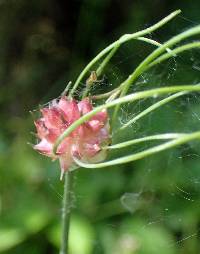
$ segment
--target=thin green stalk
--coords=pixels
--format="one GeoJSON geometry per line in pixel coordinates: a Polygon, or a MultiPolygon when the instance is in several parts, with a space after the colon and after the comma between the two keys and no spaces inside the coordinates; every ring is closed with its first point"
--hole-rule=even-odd
{"type": "Polygon", "coordinates": [[[91,68],[94,64],[95,64],[106,54],[111,50],[119,45],[120,45],[130,40],[144,35],[149,34],[161,27],[172,19],[176,16],[182,11],[180,10],[178,10],[173,12],[166,17],[161,20],[157,23],[145,29],[132,34],[128,34],[124,35],[119,39],[111,44],[103,50],[94,58],[93,58],[83,70],[80,74],[75,82],[73,87],[70,92],[71,97],[79,85],[79,84],[83,78],[91,68]]]}
{"type": "Polygon", "coordinates": [[[200,42],[191,42],[193,43],[189,43],[176,48],[172,50],[170,51],[172,52],[166,53],[164,54],[159,57],[155,60],[149,64],[148,69],[154,66],[171,57],[175,57],[176,56],[180,53],[184,52],[184,51],[196,48],[199,48],[200,46],[200,42]]]}
{"type": "Polygon", "coordinates": [[[174,94],[155,103],[143,111],[126,123],[120,128],[122,130],[126,128],[137,121],[138,120],[149,113],[155,110],[169,102],[177,98],[178,97],[182,96],[188,93],[189,92],[181,92],[174,94]]]}
{"type": "MultiPolygon", "coordinates": [[[[114,55],[118,49],[121,45],[122,44],[119,44],[115,46],[105,58],[101,63],[97,70],[96,71],[97,77],[101,76],[106,66],[114,55]]],[[[144,37],[139,37],[134,39],[138,40],[143,41],[158,47],[160,47],[162,44],[152,39],[151,39],[144,37]]],[[[171,52],[171,50],[167,48],[166,50],[167,52],[171,52]]]]}
{"type": "Polygon", "coordinates": [[[200,131],[185,135],[184,136],[176,139],[154,147],[147,149],[141,152],[119,158],[105,162],[102,163],[90,164],[83,162],[74,157],[74,160],[79,166],[87,168],[93,168],[91,169],[98,168],[106,167],[110,166],[122,164],[138,160],[146,157],[160,152],[183,144],[193,140],[200,139],[200,131]]]}
{"type": "Polygon", "coordinates": [[[69,171],[68,170],[65,174],[64,193],[63,197],[62,216],[62,223],[61,242],[61,246],[59,254],[68,254],[68,244],[69,232],[70,220],[70,216],[72,205],[72,194],[73,176],[73,172],[69,171]]]}
{"type": "Polygon", "coordinates": [[[73,82],[69,81],[66,87],[62,93],[61,96],[65,96],[68,92],[72,84],[72,83],[73,82]]]}
{"type": "Polygon", "coordinates": [[[160,134],[148,136],[131,140],[116,144],[109,146],[104,147],[101,149],[120,149],[128,146],[133,145],[140,143],[142,143],[148,141],[160,140],[175,139],[182,137],[185,135],[188,135],[185,133],[166,133],[164,134],[160,134]]]}
{"type": "Polygon", "coordinates": [[[125,95],[128,90],[130,86],[137,77],[146,70],[148,64],[154,60],[155,59],[168,48],[187,38],[197,34],[200,33],[200,25],[197,26],[192,28],[182,33],[175,36],[163,44],[158,48],[152,52],[149,56],[145,58],[142,62],[129,77],[128,79],[124,81],[121,85],[123,88],[122,95],[125,95]]]}
{"type": "Polygon", "coordinates": [[[98,68],[96,72],[98,77],[101,76],[105,68],[105,67],[109,62],[116,52],[120,46],[120,44],[119,44],[115,46],[105,58],[102,62],[98,68]]]}
{"type": "MultiPolygon", "coordinates": [[[[144,37],[139,37],[135,39],[142,41],[143,41],[156,46],[159,47],[163,45],[163,44],[160,43],[154,40],[144,37]]],[[[170,53],[171,51],[172,53],[172,50],[168,48],[166,48],[166,51],[170,53]]]]}
{"type": "Polygon", "coordinates": [[[200,91],[200,84],[195,85],[175,86],[156,88],[157,89],[152,89],[145,91],[138,92],[119,98],[102,105],[98,106],[88,113],[79,118],[79,119],[70,125],[58,138],[55,142],[53,148],[53,153],[56,154],[57,149],[60,143],[75,129],[80,125],[86,121],[88,121],[92,116],[101,111],[104,109],[110,108],[119,105],[129,102],[132,102],[137,100],[154,96],[158,96],[163,94],[179,92],[180,91],[187,91],[189,92],[200,91]]]}
{"type": "MultiPolygon", "coordinates": [[[[187,38],[197,34],[200,33],[200,25],[197,26],[192,28],[182,33],[175,36],[166,42],[161,46],[155,50],[147,57],[141,62],[135,70],[120,86],[121,88],[122,86],[122,91],[120,97],[122,97],[127,94],[128,91],[133,82],[145,71],[148,69],[148,65],[161,54],[167,49],[165,48],[169,48],[181,41],[187,38]]],[[[113,114],[113,121],[115,121],[117,115],[118,109],[119,111],[119,106],[116,106],[115,110],[113,114]]]]}
{"type": "MultiPolygon", "coordinates": [[[[97,76],[101,75],[106,65],[114,54],[118,48],[120,46],[116,47],[115,47],[104,60],[101,64],[99,68],[97,70],[98,75],[97,76]]],[[[109,97],[111,95],[117,91],[120,91],[120,88],[118,87],[104,94],[96,95],[94,95],[93,94],[92,99],[101,99],[109,97]]],[[[144,37],[139,37],[134,39],[138,40],[143,41],[153,45],[158,46],[158,47],[162,45],[162,44],[154,40],[144,37]]],[[[170,53],[171,52],[173,51],[168,48],[165,50],[170,53]]],[[[85,97],[86,96],[90,88],[88,88],[86,94],[85,92],[83,97],[85,97]]]]}
{"type": "MultiPolygon", "coordinates": [[[[181,53],[187,50],[198,48],[200,47],[200,42],[191,42],[193,43],[189,43],[176,48],[172,50],[168,48],[166,50],[169,52],[162,55],[148,65],[148,69],[156,65],[157,64],[161,63],[162,61],[166,60],[171,57],[177,57],[179,53],[181,53]]],[[[109,97],[110,95],[120,89],[118,88],[115,89],[104,94],[97,95],[93,95],[92,98],[93,99],[101,99],[109,97]]],[[[153,40],[143,37],[139,37],[138,40],[140,39],[144,41],[149,40],[151,40],[153,45],[159,46],[163,45],[153,40]]]]}
{"type": "MultiPolygon", "coordinates": [[[[101,63],[97,70],[96,69],[96,73],[97,77],[100,77],[102,74],[106,66],[114,55],[120,46],[120,44],[118,45],[116,45],[109,53],[101,63]]],[[[86,87],[84,92],[82,98],[85,98],[88,94],[90,90],[91,86],[92,85],[87,85],[86,83],[86,87]]]]}
{"type": "Polygon", "coordinates": [[[108,98],[108,97],[113,95],[114,94],[118,91],[120,90],[117,88],[114,89],[106,93],[102,94],[95,95],[91,96],[91,99],[94,100],[103,99],[108,98]]]}
{"type": "MultiPolygon", "coordinates": [[[[101,76],[106,66],[114,55],[120,46],[122,44],[118,44],[120,45],[115,46],[105,58],[101,63],[96,72],[97,76],[97,77],[101,76]]],[[[144,37],[139,37],[134,39],[138,40],[143,41],[158,47],[162,45],[162,44],[154,40],[144,37]]],[[[85,98],[87,95],[91,87],[91,85],[87,85],[82,97],[83,98],[85,98]]],[[[167,48],[166,50],[167,52],[171,52],[171,50],[167,48]]]]}

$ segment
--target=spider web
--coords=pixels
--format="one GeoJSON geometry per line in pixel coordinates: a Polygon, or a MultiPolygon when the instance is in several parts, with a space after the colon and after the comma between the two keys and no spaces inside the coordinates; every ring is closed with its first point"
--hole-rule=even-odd
{"type": "MultiPolygon", "coordinates": [[[[95,233],[89,243],[93,246],[93,253],[122,253],[126,254],[135,253],[160,253],[161,248],[164,253],[197,253],[200,247],[199,243],[200,231],[199,225],[200,203],[200,145],[197,140],[181,146],[138,161],[120,166],[115,166],[111,169],[94,170],[82,169],[76,172],[74,203],[74,213],[85,214],[89,223],[95,227],[95,233]]],[[[121,106],[117,124],[113,127],[113,142],[116,143],[131,139],[155,134],[177,132],[191,132],[199,130],[200,122],[200,98],[198,93],[189,93],[161,107],[139,120],[124,131],[119,130],[120,126],[127,122],[134,116],[163,97],[157,97],[141,100],[121,106]]],[[[190,50],[175,58],[170,59],[143,74],[130,89],[129,93],[159,87],[178,85],[197,84],[200,80],[200,52],[196,50],[190,50]]],[[[152,51],[153,47],[136,41],[127,44],[120,49],[109,65],[104,74],[106,79],[94,85],[92,90],[99,93],[111,90],[125,79],[144,58],[144,54],[146,55],[152,51]]],[[[135,146],[131,146],[122,150],[111,152],[108,158],[114,158],[141,151],[161,142],[155,141],[135,146]]],[[[49,188],[59,203],[62,197],[62,186],[55,185],[54,175],[50,170],[49,175],[49,188]]],[[[179,23],[192,26],[193,22],[184,17],[180,17],[179,23]]],[[[84,86],[83,82],[75,95],[80,95],[84,86]]],[[[151,38],[157,39],[154,33],[151,38]]]]}

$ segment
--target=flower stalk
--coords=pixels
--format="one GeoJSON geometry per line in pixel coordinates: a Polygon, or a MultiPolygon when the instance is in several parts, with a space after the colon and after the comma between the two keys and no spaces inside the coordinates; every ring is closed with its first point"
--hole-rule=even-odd
{"type": "Polygon", "coordinates": [[[69,253],[68,248],[69,234],[70,218],[72,206],[72,196],[73,178],[73,173],[72,171],[68,171],[65,173],[64,192],[63,196],[62,213],[62,217],[61,222],[62,226],[61,239],[61,245],[59,254],[67,254],[69,253]]]}

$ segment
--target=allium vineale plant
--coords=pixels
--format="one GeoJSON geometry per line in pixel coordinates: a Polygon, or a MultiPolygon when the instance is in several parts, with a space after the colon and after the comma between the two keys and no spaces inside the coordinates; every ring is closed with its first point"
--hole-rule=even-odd
{"type": "Polygon", "coordinates": [[[33,147],[40,153],[53,159],[59,159],[61,171],[61,180],[65,173],[65,180],[63,200],[62,221],[62,234],[60,254],[64,254],[68,253],[68,237],[70,216],[71,198],[71,192],[73,176],[73,170],[81,167],[90,168],[99,168],[126,163],[137,160],[196,139],[200,139],[200,131],[189,133],[164,133],[148,136],[138,138],[116,144],[112,144],[112,129],[118,120],[119,109],[122,104],[131,103],[142,99],[157,96],[168,96],[153,104],[121,126],[119,130],[123,130],[144,116],[173,100],[191,92],[200,92],[200,84],[191,84],[165,86],[160,88],[148,89],[130,94],[130,88],[144,72],[170,58],[174,58],[181,53],[187,50],[200,47],[200,41],[194,41],[179,45],[182,41],[200,33],[200,25],[189,29],[171,38],[163,44],[144,36],[149,34],[161,27],[180,13],[179,9],[166,17],[154,25],[136,33],[124,35],[104,49],[84,68],[77,79],[74,83],[70,82],[59,99],[53,100],[48,106],[41,109],[42,116],[35,123],[37,130],[37,135],[40,141],[33,147]],[[119,86],[109,92],[101,94],[95,94],[91,93],[91,89],[102,75],[107,65],[120,46],[131,40],[139,40],[156,46],[155,50],[145,58],[119,86]],[[120,149],[131,145],[149,141],[151,140],[168,140],[159,145],[154,146],[145,150],[110,160],[104,161],[107,155],[111,149],[120,149]],[[79,98],[75,94],[81,82],[86,77],[86,85],[79,98]],[[100,101],[99,106],[93,107],[93,101],[100,101]],[[100,63],[99,67],[94,71],[96,63],[100,63]],[[88,79],[87,78],[89,72],[92,72],[88,79]]]}

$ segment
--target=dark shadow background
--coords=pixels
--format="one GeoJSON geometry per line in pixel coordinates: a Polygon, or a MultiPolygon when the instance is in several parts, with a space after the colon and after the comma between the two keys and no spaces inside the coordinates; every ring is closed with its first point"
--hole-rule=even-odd
{"type": "MultiPolygon", "coordinates": [[[[186,1],[175,1],[87,0],[78,1],[32,0],[0,0],[0,7],[0,253],[11,254],[23,253],[36,254],[58,253],[59,243],[59,224],[63,182],[59,182],[59,165],[37,154],[26,142],[35,142],[29,133],[34,130],[33,121],[29,111],[60,95],[69,80],[74,81],[84,66],[102,49],[125,33],[130,33],[148,27],[176,9],[182,9],[182,15],[149,36],[161,42],[184,30],[200,23],[200,0],[186,1]]],[[[200,247],[199,241],[200,209],[200,183],[199,150],[197,145],[190,144],[144,160],[140,162],[132,163],[111,169],[93,170],[81,170],[76,173],[74,204],[74,215],[72,219],[72,230],[70,242],[71,254],[131,254],[135,253],[150,254],[162,253],[167,254],[198,254],[200,247]]],[[[198,96],[191,97],[185,101],[180,100],[174,107],[166,107],[153,119],[151,115],[142,127],[136,127],[141,134],[177,130],[198,130],[199,121],[193,113],[200,114],[198,96]],[[183,118],[179,118],[180,113],[183,118]]],[[[150,84],[154,81],[165,84],[176,81],[180,84],[199,82],[199,70],[191,67],[199,64],[199,52],[195,51],[174,63],[170,62],[144,77],[150,84]]],[[[153,48],[142,43],[131,43],[120,50],[108,67],[106,74],[109,82],[119,84],[153,48]]],[[[140,105],[136,105],[136,111],[140,111],[140,105]]]]}

